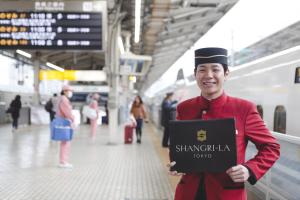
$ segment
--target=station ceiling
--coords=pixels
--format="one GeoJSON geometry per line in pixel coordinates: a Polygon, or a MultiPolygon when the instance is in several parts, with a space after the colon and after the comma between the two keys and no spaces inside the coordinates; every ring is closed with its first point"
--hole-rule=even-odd
{"type": "MultiPolygon", "coordinates": [[[[118,7],[125,16],[121,22],[121,32],[127,31],[131,33],[130,50],[133,53],[139,55],[147,55],[152,56],[152,64],[147,74],[143,77],[139,77],[136,84],[136,89],[145,89],[158,79],[172,64],[200,38],[237,3],[238,0],[142,0],[140,42],[136,43],[132,40],[134,39],[135,0],[107,0],[108,10],[108,23],[112,23],[115,14],[118,7]]],[[[102,70],[105,66],[105,52],[93,51],[78,51],[45,50],[41,51],[31,51],[32,55],[44,62],[50,62],[66,69],[85,70],[102,70]]],[[[297,23],[247,48],[251,53],[238,52],[235,58],[238,62],[244,62],[282,50],[286,49],[300,42],[299,37],[300,23],[297,23]]]]}
{"type": "MultiPolygon", "coordinates": [[[[143,6],[141,40],[137,45],[133,41],[133,36],[131,42],[131,51],[136,54],[152,55],[152,64],[150,69],[146,76],[139,79],[137,85],[137,89],[146,89],[152,84],[184,53],[198,40],[209,31],[209,29],[229,11],[239,0],[145,0],[143,6]]],[[[235,53],[234,66],[242,64],[295,46],[300,45],[300,22],[295,23],[255,43],[239,52],[235,53]]],[[[134,34],[134,0],[122,0],[122,8],[128,15],[123,21],[122,30],[128,30],[134,34]]]]}
{"type": "MultiPolygon", "coordinates": [[[[141,15],[141,24],[140,41],[136,44],[134,40],[135,0],[107,0],[108,12],[108,23],[112,23],[118,8],[125,16],[121,22],[121,32],[127,31],[131,33],[130,51],[135,54],[152,56],[152,64],[148,72],[145,77],[138,77],[136,88],[141,89],[146,78],[151,84],[164,72],[189,48],[215,24],[238,0],[142,0],[141,15]]],[[[34,59],[38,59],[42,62],[50,62],[66,69],[83,70],[102,70],[106,64],[106,57],[105,52],[94,51],[46,50],[25,50],[32,54],[34,59]]]]}
{"type": "MultiPolygon", "coordinates": [[[[143,1],[142,10],[142,20],[141,41],[138,43],[134,43],[132,36],[131,43],[131,51],[136,54],[148,55],[152,56],[152,64],[149,71],[146,75],[146,77],[140,77],[136,85],[138,89],[145,89],[151,85],[156,80],[185,52],[199,39],[220,19],[234,6],[237,0],[148,0],[143,1]]],[[[122,0],[122,10],[128,14],[122,23],[122,30],[128,30],[132,33],[134,33],[134,0],[122,0]]]]}

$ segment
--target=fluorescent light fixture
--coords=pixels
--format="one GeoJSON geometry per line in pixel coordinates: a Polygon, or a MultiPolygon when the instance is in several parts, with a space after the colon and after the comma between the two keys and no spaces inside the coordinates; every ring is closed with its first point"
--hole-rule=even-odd
{"type": "Polygon", "coordinates": [[[28,58],[31,58],[32,56],[32,55],[24,51],[17,49],[16,52],[17,53],[24,56],[28,58]]]}
{"type": "Polygon", "coordinates": [[[125,54],[123,53],[125,52],[123,42],[121,37],[119,35],[118,40],[118,44],[121,54],[125,54]]]}
{"type": "Polygon", "coordinates": [[[49,62],[48,62],[45,64],[49,67],[59,71],[64,72],[64,69],[49,62]]]}
{"type": "Polygon", "coordinates": [[[140,38],[139,39],[140,33],[140,18],[141,12],[140,14],[141,6],[141,0],[135,0],[135,31],[134,42],[137,43],[139,42],[140,38]]]}

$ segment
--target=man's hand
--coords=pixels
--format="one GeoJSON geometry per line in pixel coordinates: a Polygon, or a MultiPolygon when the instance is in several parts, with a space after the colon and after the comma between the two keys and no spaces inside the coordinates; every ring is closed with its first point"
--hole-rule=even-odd
{"type": "Polygon", "coordinates": [[[249,171],[245,166],[241,165],[236,165],[238,166],[234,166],[227,170],[226,172],[231,178],[234,182],[244,182],[248,180],[249,176],[250,176],[249,171]]]}
{"type": "Polygon", "coordinates": [[[169,174],[173,176],[181,176],[186,174],[184,173],[179,173],[176,171],[171,171],[171,167],[175,165],[177,163],[174,161],[172,162],[167,164],[167,166],[169,169],[169,174]]]}

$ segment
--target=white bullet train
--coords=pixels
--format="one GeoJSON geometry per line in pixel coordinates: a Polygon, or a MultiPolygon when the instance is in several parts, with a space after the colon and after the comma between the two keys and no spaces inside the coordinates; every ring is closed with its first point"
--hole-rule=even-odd
{"type": "MultiPolygon", "coordinates": [[[[225,83],[225,90],[228,95],[247,99],[257,104],[257,109],[270,130],[281,133],[300,137],[300,125],[296,122],[300,121],[300,46],[298,46],[251,62],[243,65],[230,68],[230,72],[228,80],[225,83]]],[[[185,83],[168,89],[166,90],[175,92],[175,98],[180,99],[180,101],[197,96],[201,93],[197,85],[193,74],[188,77],[185,77],[185,83]]],[[[162,97],[157,97],[157,95],[150,108],[153,116],[154,117],[159,118],[156,113],[159,113],[160,105],[158,101],[162,101],[162,97]]],[[[159,120],[155,121],[155,123],[159,125],[159,120]]]]}

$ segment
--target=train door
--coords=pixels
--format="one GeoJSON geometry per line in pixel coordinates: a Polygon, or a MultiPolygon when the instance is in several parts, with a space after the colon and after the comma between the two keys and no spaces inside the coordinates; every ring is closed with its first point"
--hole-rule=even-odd
{"type": "Polygon", "coordinates": [[[277,106],[276,106],[274,114],[274,129],[273,129],[275,132],[284,133],[285,135],[286,131],[286,110],[283,105],[279,105],[277,106]]]}

